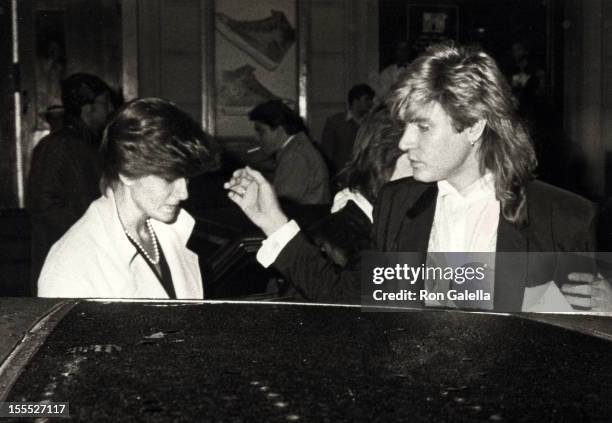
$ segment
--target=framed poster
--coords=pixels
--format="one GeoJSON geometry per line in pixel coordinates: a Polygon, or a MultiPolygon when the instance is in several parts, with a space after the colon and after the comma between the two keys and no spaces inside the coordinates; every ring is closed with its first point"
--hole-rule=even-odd
{"type": "Polygon", "coordinates": [[[457,6],[449,5],[426,5],[412,4],[408,6],[407,16],[408,20],[407,25],[407,39],[411,43],[414,50],[420,52],[426,49],[428,45],[450,40],[457,41],[459,28],[459,14],[457,6]]]}
{"type": "Polygon", "coordinates": [[[252,123],[248,119],[248,112],[258,104],[275,99],[280,99],[298,112],[302,112],[300,97],[304,92],[304,88],[299,79],[304,76],[300,49],[303,36],[298,30],[299,25],[297,0],[263,0],[255,2],[242,0],[214,0],[209,11],[208,22],[213,22],[214,33],[208,35],[208,44],[210,53],[203,56],[215,59],[208,63],[208,81],[203,86],[211,87],[204,103],[205,121],[210,132],[221,138],[239,138],[253,135],[252,123]]]}

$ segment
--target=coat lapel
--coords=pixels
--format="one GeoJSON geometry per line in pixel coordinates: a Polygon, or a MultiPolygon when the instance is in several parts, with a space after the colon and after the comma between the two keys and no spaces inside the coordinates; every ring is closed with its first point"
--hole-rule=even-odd
{"type": "Polygon", "coordinates": [[[170,225],[153,220],[152,223],[165,256],[171,273],[177,299],[198,299],[203,298],[203,288],[197,255],[191,251],[186,247],[186,243],[194,225],[193,219],[182,209],[176,222],[170,225]],[[169,229],[172,225],[173,230],[169,229]]]}
{"type": "MultiPolygon", "coordinates": [[[[390,250],[393,251],[414,253],[417,255],[410,255],[415,260],[412,266],[418,266],[422,263],[426,263],[427,250],[434,217],[437,194],[437,185],[425,185],[420,196],[416,197],[416,201],[409,199],[404,199],[402,207],[398,207],[397,213],[394,217],[393,222],[389,229],[391,243],[390,250]]],[[[424,288],[424,280],[421,278],[410,288],[416,292],[424,288]]]]}
{"type": "MultiPolygon", "coordinates": [[[[386,221],[386,227],[380,227],[378,233],[382,238],[377,238],[377,246],[385,251],[422,252],[422,263],[425,263],[427,250],[435,212],[438,189],[436,184],[424,184],[416,186],[412,189],[401,192],[388,204],[387,208],[381,211],[380,222],[386,221]]],[[[528,270],[528,254],[529,248],[528,227],[529,223],[521,227],[507,221],[500,213],[497,235],[496,252],[513,254],[496,254],[495,270],[494,311],[521,311],[528,270]]]]}
{"type": "Polygon", "coordinates": [[[418,252],[426,252],[427,250],[435,212],[436,201],[438,189],[436,185],[429,185],[412,205],[408,204],[407,209],[401,210],[401,215],[397,218],[398,226],[390,233],[395,234],[393,242],[393,250],[397,251],[418,252]]]}
{"type": "Polygon", "coordinates": [[[117,264],[111,267],[110,262],[100,262],[100,267],[105,274],[104,281],[112,281],[111,288],[113,292],[113,297],[120,298],[167,298],[167,295],[155,275],[138,253],[136,249],[128,239],[124,232],[123,227],[118,215],[113,191],[109,187],[106,191],[105,195],[92,204],[98,216],[99,233],[105,235],[104,242],[99,242],[98,247],[105,250],[105,256],[117,264]]]}
{"type": "Polygon", "coordinates": [[[423,242],[424,238],[428,240],[435,209],[435,200],[438,187],[434,184],[422,184],[410,179],[406,180],[398,190],[390,196],[389,200],[379,204],[379,208],[374,210],[373,238],[377,248],[381,251],[426,251],[427,241],[423,242]]]}

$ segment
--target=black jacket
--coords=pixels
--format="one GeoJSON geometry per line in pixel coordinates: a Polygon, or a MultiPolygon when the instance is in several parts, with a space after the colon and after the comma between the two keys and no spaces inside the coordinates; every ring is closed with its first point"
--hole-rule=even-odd
{"type": "MultiPolygon", "coordinates": [[[[579,196],[538,181],[533,181],[527,185],[527,221],[522,228],[500,217],[497,239],[497,252],[572,252],[595,251],[596,210],[593,204],[579,196]]],[[[379,195],[374,210],[374,223],[372,232],[373,248],[384,252],[401,251],[422,253],[424,262],[433,221],[437,196],[437,185],[418,182],[411,178],[405,178],[385,185],[379,195]]],[[[321,301],[360,302],[360,278],[358,266],[343,270],[321,255],[318,248],[310,243],[302,234],[298,234],[285,248],[274,263],[275,267],[291,278],[310,299],[321,301]]],[[[494,306],[496,311],[518,311],[521,307],[529,264],[527,254],[513,256],[512,262],[496,263],[494,306]]],[[[555,273],[566,271],[556,266],[555,273]]]]}

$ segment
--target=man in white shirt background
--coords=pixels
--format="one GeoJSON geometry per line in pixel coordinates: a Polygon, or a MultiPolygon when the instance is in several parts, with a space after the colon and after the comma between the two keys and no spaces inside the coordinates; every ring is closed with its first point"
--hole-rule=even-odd
{"type": "MultiPolygon", "coordinates": [[[[418,252],[425,264],[427,252],[496,252],[493,297],[489,308],[499,311],[521,311],[531,288],[564,277],[573,270],[553,256],[559,252],[594,252],[596,211],[590,202],[576,195],[535,180],[536,157],[527,132],[517,117],[516,102],[494,59],[481,50],[439,44],[430,48],[410,65],[388,102],[407,126],[398,147],[409,157],[414,172],[413,177],[393,182],[382,188],[374,210],[373,247],[382,252],[418,252]],[[526,253],[551,252],[551,269],[542,277],[526,253]],[[502,261],[500,252],[521,253],[502,261]]],[[[340,272],[324,260],[301,233],[296,223],[287,219],[276,201],[272,189],[258,173],[247,168],[236,172],[227,185],[229,196],[268,237],[258,253],[258,259],[265,267],[272,264],[303,290],[317,292],[320,300],[359,301],[360,283],[358,272],[340,272]]]]}
{"type": "Polygon", "coordinates": [[[253,123],[257,141],[265,153],[274,156],[275,162],[274,176],[272,182],[277,195],[285,200],[294,204],[308,205],[313,204],[330,204],[329,172],[323,158],[309,137],[307,129],[300,115],[279,100],[272,100],[258,105],[249,112],[249,118],[253,123]]]}

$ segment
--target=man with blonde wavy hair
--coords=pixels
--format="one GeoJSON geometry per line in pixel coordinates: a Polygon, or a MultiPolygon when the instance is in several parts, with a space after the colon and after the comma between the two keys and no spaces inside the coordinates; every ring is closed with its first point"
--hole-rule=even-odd
{"type": "MultiPolygon", "coordinates": [[[[413,177],[391,182],[381,189],[374,211],[373,246],[382,252],[417,252],[423,255],[421,263],[428,261],[427,252],[471,252],[492,253],[494,274],[490,281],[491,300],[476,307],[501,311],[523,311],[531,288],[554,281],[559,285],[570,271],[555,254],[562,252],[595,251],[595,209],[590,201],[534,179],[534,172],[537,162],[527,131],[517,116],[517,105],[510,88],[493,58],[481,50],[451,45],[434,45],[408,66],[403,79],[386,101],[406,125],[398,147],[408,156],[413,168],[413,177]],[[545,252],[546,270],[542,273],[542,266],[535,268],[527,253],[545,252]],[[500,252],[520,253],[500,256],[500,252]]],[[[287,220],[275,201],[272,191],[253,170],[239,170],[226,186],[230,191],[229,195],[268,236],[257,257],[265,264],[272,264],[305,290],[316,288],[333,298],[358,299],[359,275],[333,270],[299,232],[296,224],[287,220]]]]}

